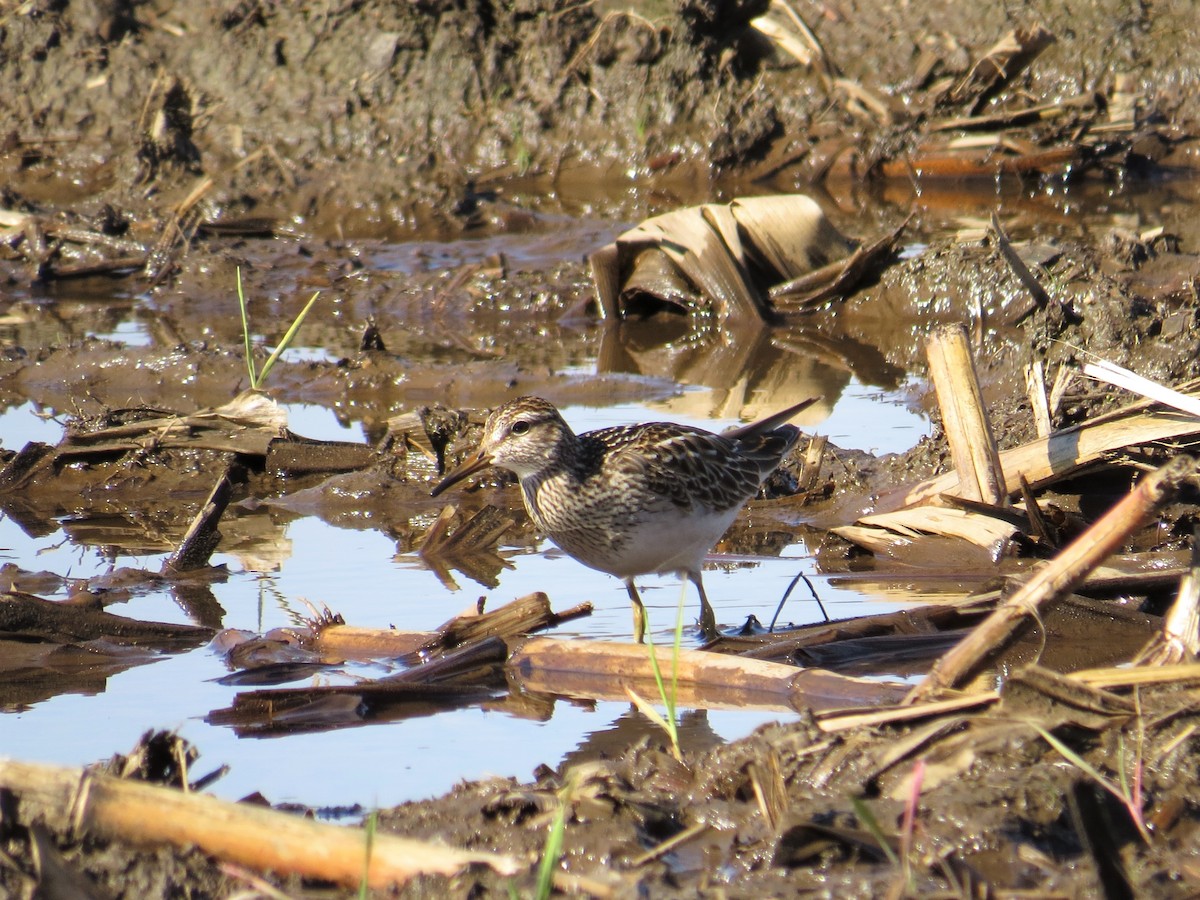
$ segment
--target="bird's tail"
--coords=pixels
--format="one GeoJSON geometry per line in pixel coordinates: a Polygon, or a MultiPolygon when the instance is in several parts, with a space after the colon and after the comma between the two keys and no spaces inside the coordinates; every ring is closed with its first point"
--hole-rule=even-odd
{"type": "Polygon", "coordinates": [[[722,433],[722,437],[735,441],[748,439],[771,432],[788,421],[797,414],[820,400],[820,396],[810,398],[783,410],[748,424],[740,426],[722,433]]]}

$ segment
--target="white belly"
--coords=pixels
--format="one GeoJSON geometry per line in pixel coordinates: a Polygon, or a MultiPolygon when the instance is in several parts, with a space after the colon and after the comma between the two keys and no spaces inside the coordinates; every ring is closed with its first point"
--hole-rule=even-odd
{"type": "Polygon", "coordinates": [[[599,535],[593,530],[585,536],[566,532],[550,533],[550,538],[569,554],[588,566],[626,579],[649,573],[699,572],[706,555],[732,524],[738,510],[733,509],[717,513],[688,513],[662,512],[638,524],[625,523],[618,533],[599,535]]]}

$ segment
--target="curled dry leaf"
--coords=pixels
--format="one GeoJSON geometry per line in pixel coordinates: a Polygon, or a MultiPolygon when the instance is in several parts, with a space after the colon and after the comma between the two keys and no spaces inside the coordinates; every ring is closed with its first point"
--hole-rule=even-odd
{"type": "Polygon", "coordinates": [[[737,199],[728,204],[707,204],[671,212],[647,220],[592,255],[590,261],[604,318],[616,318],[630,314],[649,314],[666,307],[714,317],[721,321],[771,321],[776,315],[768,294],[771,285],[794,280],[850,256],[855,244],[835,229],[814,200],[801,194],[737,199]]]}

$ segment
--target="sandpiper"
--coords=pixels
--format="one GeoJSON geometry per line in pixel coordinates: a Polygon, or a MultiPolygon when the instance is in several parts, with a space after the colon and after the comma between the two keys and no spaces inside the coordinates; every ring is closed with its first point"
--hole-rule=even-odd
{"type": "Polygon", "coordinates": [[[609,427],[577,435],[549,401],[526,395],[502,404],[488,417],[479,449],[432,488],[434,496],[491,464],[517,474],[527,510],[535,525],[570,556],[587,566],[622,578],[633,606],[635,638],[641,643],[645,628],[645,609],[633,581],[636,575],[679,572],[695,585],[701,600],[700,630],[707,640],[718,636],[715,618],[700,577],[704,557],[799,439],[799,429],[784,423],[819,398],[811,398],[764,419],[718,434],[679,424],[659,422],[609,427]]]}

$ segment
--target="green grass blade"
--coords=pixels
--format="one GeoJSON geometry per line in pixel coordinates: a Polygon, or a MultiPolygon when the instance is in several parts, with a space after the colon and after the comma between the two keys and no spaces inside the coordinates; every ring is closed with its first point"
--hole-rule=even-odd
{"type": "Polygon", "coordinates": [[[671,683],[669,700],[666,704],[668,714],[673,721],[677,721],[678,676],[684,620],[686,595],[688,580],[681,580],[680,593],[677,609],[672,657],[671,683]]]}
{"type": "Polygon", "coordinates": [[[639,699],[634,692],[627,690],[640,710],[650,718],[666,730],[672,745],[672,751],[677,759],[683,759],[679,742],[676,718],[674,712],[674,690],[668,695],[657,657],[656,649],[648,629],[645,638],[652,669],[659,695],[668,711],[668,717],[664,718],[646,704],[646,708],[638,704],[639,699]],[[646,713],[647,709],[651,709],[652,715],[646,713]]]}
{"type": "Polygon", "coordinates": [[[535,900],[548,900],[552,893],[554,873],[561,859],[564,840],[566,820],[575,785],[569,780],[559,793],[559,805],[544,847],[538,872],[534,895],[535,900]]]}
{"type": "Polygon", "coordinates": [[[660,727],[670,735],[671,731],[670,723],[646,700],[627,686],[626,691],[627,695],[634,704],[636,708],[654,724],[660,727]]]}
{"type": "Polygon", "coordinates": [[[259,381],[264,382],[273,366],[280,356],[290,345],[294,339],[301,325],[319,297],[321,292],[316,290],[302,311],[296,318],[278,345],[268,358],[259,374],[259,381]]]}
{"type": "Polygon", "coordinates": [[[1132,798],[1133,794],[1129,781],[1127,773],[1126,745],[1123,735],[1118,738],[1118,764],[1117,768],[1121,793],[1126,798],[1132,798]]]}
{"type": "Polygon", "coordinates": [[[378,821],[378,810],[372,810],[365,824],[365,834],[366,842],[363,867],[358,893],[359,900],[365,900],[368,896],[369,873],[378,821]]]}
{"type": "Polygon", "coordinates": [[[851,798],[851,802],[857,816],[865,829],[874,837],[884,854],[893,865],[899,867],[900,862],[872,811],[862,798],[851,798]]]}
{"type": "Polygon", "coordinates": [[[237,292],[241,314],[245,351],[245,358],[250,380],[251,389],[258,390],[258,377],[256,373],[253,357],[253,344],[249,324],[247,303],[244,293],[240,266],[236,268],[237,286],[237,292]]]}
{"type": "Polygon", "coordinates": [[[1083,758],[1044,728],[1038,724],[1031,722],[1029,724],[1048,744],[1073,765],[1082,771],[1115,796],[1123,800],[1127,799],[1113,782],[1103,775],[1083,758]]]}
{"type": "Polygon", "coordinates": [[[1143,813],[1128,788],[1128,783],[1124,773],[1123,748],[1122,742],[1122,758],[1121,785],[1119,786],[1103,775],[1085,760],[1048,731],[1036,723],[1027,722],[1056,751],[1120,801],[1126,808],[1144,841],[1150,844],[1150,835],[1145,823],[1143,813]]]}

